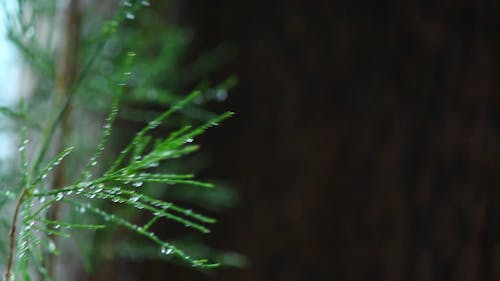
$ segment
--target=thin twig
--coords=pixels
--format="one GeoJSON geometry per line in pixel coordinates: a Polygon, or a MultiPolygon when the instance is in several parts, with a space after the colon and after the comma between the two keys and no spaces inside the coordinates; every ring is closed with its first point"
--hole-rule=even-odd
{"type": "Polygon", "coordinates": [[[12,279],[12,270],[14,261],[13,261],[15,245],[15,238],[17,227],[16,228],[17,222],[17,220],[20,208],[24,201],[24,198],[28,195],[29,191],[25,188],[18,201],[16,205],[11,228],[9,236],[10,236],[9,254],[8,258],[7,271],[6,269],[5,280],[7,281],[11,281],[12,279]]]}

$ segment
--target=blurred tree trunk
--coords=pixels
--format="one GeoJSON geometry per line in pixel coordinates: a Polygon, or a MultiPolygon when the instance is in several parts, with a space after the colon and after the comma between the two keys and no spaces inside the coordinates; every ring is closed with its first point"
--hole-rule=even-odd
{"type": "MultiPolygon", "coordinates": [[[[222,128],[206,147],[215,147],[212,173],[217,176],[233,175],[233,181],[242,191],[243,205],[229,217],[224,216],[213,234],[221,248],[240,250],[250,256],[252,267],[244,271],[228,271],[221,273],[221,280],[452,280],[457,281],[500,280],[499,189],[499,98],[497,33],[493,27],[500,11],[499,3],[491,1],[464,1],[452,4],[445,1],[416,2],[288,1],[220,1],[188,1],[185,21],[197,30],[198,49],[205,49],[228,39],[238,48],[238,55],[218,77],[236,72],[241,82],[224,106],[238,112],[237,117],[222,128]]],[[[182,271],[173,279],[202,280],[198,275],[182,271]]]]}
{"type": "MultiPolygon", "coordinates": [[[[81,5],[80,0],[70,0],[66,7],[60,9],[61,13],[62,25],[60,29],[55,32],[61,32],[61,37],[57,43],[58,51],[61,54],[57,63],[55,87],[56,102],[60,107],[64,104],[74,87],[79,70],[80,60],[82,17],[81,5]]],[[[74,277],[81,265],[70,257],[78,255],[77,251],[71,247],[65,246],[62,252],[62,256],[49,255],[48,261],[49,276],[53,276],[55,280],[68,280],[74,277]]],[[[74,126],[71,117],[71,104],[62,116],[59,134],[59,152],[67,147],[74,126]]],[[[66,161],[62,160],[55,170],[53,182],[53,189],[61,188],[67,185],[67,168],[66,161]]],[[[62,205],[55,203],[49,210],[48,220],[61,220],[62,205]]],[[[55,236],[50,237],[56,241],[60,240],[55,236]]]]}

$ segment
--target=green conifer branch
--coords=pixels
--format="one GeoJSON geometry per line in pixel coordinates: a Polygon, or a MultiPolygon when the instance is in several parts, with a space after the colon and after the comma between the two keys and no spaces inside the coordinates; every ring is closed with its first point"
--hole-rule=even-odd
{"type": "MultiPolygon", "coordinates": [[[[198,146],[192,144],[194,138],[231,116],[233,112],[227,112],[212,118],[199,126],[184,126],[165,137],[156,138],[150,133],[164,123],[166,119],[189,107],[191,103],[202,95],[202,91],[194,91],[149,122],[138,132],[107,169],[100,175],[92,177],[91,172],[100,158],[111,135],[113,124],[118,115],[119,103],[127,85],[135,53],[129,51],[120,69],[126,71],[120,74],[114,88],[114,97],[109,114],[105,119],[102,136],[94,151],[88,159],[77,180],[63,184],[55,189],[47,188],[46,179],[51,172],[56,177],[62,161],[69,157],[74,148],[73,146],[63,149],[54,157],[47,159],[56,132],[64,122],[69,109],[81,86],[98,58],[105,43],[124,20],[129,19],[142,7],[148,6],[147,1],[132,1],[130,5],[126,4],[121,5],[113,19],[107,22],[94,42],[96,46],[85,64],[70,83],[58,89],[65,98],[57,112],[44,129],[41,143],[33,159],[28,159],[26,152],[28,141],[27,129],[42,127],[31,120],[26,111],[17,111],[5,108],[0,108],[1,113],[25,124],[20,133],[21,137],[20,154],[22,179],[10,226],[8,256],[5,277],[5,281],[14,281],[14,272],[21,272],[18,276],[22,280],[31,280],[30,269],[35,269],[44,280],[51,280],[51,270],[50,257],[59,253],[54,242],[56,237],[70,238],[70,229],[101,230],[111,223],[125,228],[151,241],[158,246],[161,255],[172,255],[195,267],[206,268],[218,267],[218,263],[212,263],[205,259],[199,259],[192,257],[176,246],[159,238],[151,229],[154,224],[164,220],[170,220],[204,233],[210,233],[208,225],[215,223],[215,219],[149,195],[142,185],[150,183],[160,186],[171,185],[188,185],[203,188],[213,188],[213,184],[196,180],[193,174],[162,173],[156,168],[164,162],[190,154],[197,150],[198,146]],[[60,203],[76,208],[79,213],[92,213],[102,219],[103,223],[71,222],[49,214],[60,203]],[[148,221],[141,225],[132,222],[100,207],[103,202],[113,205],[123,205],[152,216],[148,221]]],[[[52,56],[39,42],[31,44],[21,35],[34,25],[36,16],[26,17],[21,10],[17,19],[20,23],[20,30],[11,29],[9,35],[11,39],[34,69],[47,79],[55,79],[55,64],[52,56]]],[[[15,192],[1,190],[0,195],[7,200],[15,200],[15,192]]]]}

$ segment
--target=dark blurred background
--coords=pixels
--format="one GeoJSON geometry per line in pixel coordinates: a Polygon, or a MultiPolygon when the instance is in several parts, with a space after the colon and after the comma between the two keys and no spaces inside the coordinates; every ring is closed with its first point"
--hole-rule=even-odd
{"type": "Polygon", "coordinates": [[[200,139],[202,146],[212,154],[212,166],[203,174],[229,180],[240,192],[240,205],[222,215],[207,243],[218,249],[239,251],[251,261],[246,269],[222,269],[207,275],[191,270],[156,262],[144,265],[144,281],[153,276],[165,276],[165,280],[278,280],[295,281],[320,280],[386,280],[445,281],[500,280],[500,217],[499,146],[500,126],[499,61],[500,1],[234,1],[226,0],[196,1],[177,1],[176,21],[195,30],[194,53],[228,42],[237,53],[210,77],[216,81],[235,73],[241,82],[230,93],[226,102],[214,106],[214,110],[234,110],[238,115],[200,139]]]}

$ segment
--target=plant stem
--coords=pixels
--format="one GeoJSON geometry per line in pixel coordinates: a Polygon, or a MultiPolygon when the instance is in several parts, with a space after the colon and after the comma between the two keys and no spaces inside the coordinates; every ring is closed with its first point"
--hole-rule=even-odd
{"type": "Polygon", "coordinates": [[[29,192],[27,188],[25,188],[22,193],[16,205],[11,228],[9,236],[10,236],[9,253],[8,258],[7,271],[6,269],[5,280],[7,281],[11,281],[12,279],[12,271],[14,262],[13,257],[14,259],[15,245],[15,239],[17,227],[17,220],[19,213],[20,208],[22,205],[26,196],[30,193],[29,192]]]}

